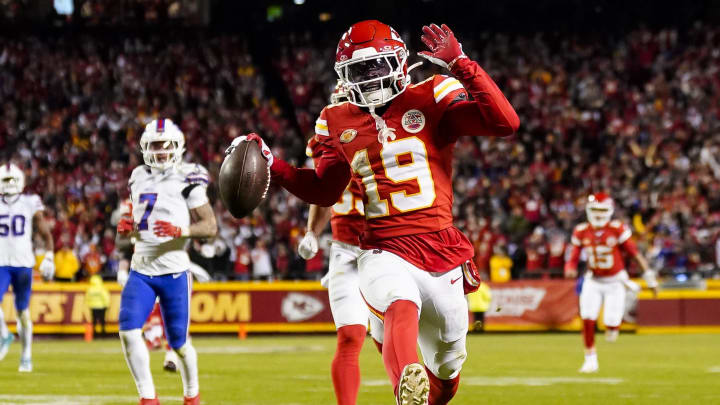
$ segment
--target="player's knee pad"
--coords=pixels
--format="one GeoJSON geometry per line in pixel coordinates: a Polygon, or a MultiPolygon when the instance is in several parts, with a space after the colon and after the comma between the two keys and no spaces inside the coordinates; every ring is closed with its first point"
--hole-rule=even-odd
{"type": "Polygon", "coordinates": [[[456,348],[443,352],[437,353],[434,364],[428,366],[428,367],[434,375],[440,379],[447,380],[451,379],[457,376],[461,369],[463,364],[467,357],[467,353],[463,345],[462,347],[456,348]]]}

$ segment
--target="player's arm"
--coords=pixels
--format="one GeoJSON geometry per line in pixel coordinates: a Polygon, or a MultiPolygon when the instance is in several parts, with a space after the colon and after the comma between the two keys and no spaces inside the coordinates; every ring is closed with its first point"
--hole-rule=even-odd
{"type": "Polygon", "coordinates": [[[49,225],[44,216],[44,211],[41,210],[36,212],[33,216],[33,225],[34,231],[40,238],[43,242],[46,252],[39,266],[39,269],[43,277],[47,280],[49,280],[53,278],[55,270],[54,261],[54,243],[51,231],[49,225]]]}
{"type": "Polygon", "coordinates": [[[340,158],[335,150],[328,146],[322,146],[325,150],[317,161],[316,169],[298,168],[293,166],[281,159],[273,156],[271,151],[260,137],[256,133],[236,138],[231,145],[226,154],[230,152],[239,142],[248,141],[257,141],[263,152],[263,156],[267,159],[271,169],[271,179],[291,193],[307,203],[328,207],[336,203],[350,180],[350,166],[346,161],[340,158]]]}
{"type": "Polygon", "coordinates": [[[566,278],[573,278],[577,277],[577,269],[581,252],[581,242],[574,231],[571,240],[571,248],[570,255],[564,266],[564,274],[566,278]]]}
{"type": "Polygon", "coordinates": [[[305,235],[298,245],[298,253],[302,258],[307,260],[315,256],[318,250],[318,244],[317,235],[321,234],[324,229],[331,218],[332,214],[332,207],[321,207],[312,203],[309,209],[307,230],[305,235]]]}
{"type": "Polygon", "coordinates": [[[643,271],[643,279],[645,280],[647,287],[651,289],[656,297],[658,293],[658,284],[655,270],[651,268],[647,260],[637,247],[636,243],[632,238],[630,229],[623,225],[624,229],[619,239],[620,245],[626,253],[636,261],[643,271]]]}
{"type": "Polygon", "coordinates": [[[191,223],[188,236],[192,238],[211,238],[216,236],[218,228],[215,215],[209,203],[207,203],[195,209],[190,209],[191,223]]]}
{"type": "MultiPolygon", "coordinates": [[[[514,134],[519,126],[519,119],[515,110],[489,75],[475,62],[469,59],[463,52],[461,46],[450,29],[444,24],[440,27],[433,24],[423,27],[422,40],[430,50],[418,54],[434,63],[447,68],[470,94],[474,100],[468,100],[464,92],[452,91],[453,85],[452,81],[443,82],[435,90],[436,103],[443,101],[437,99],[444,96],[447,98],[444,102],[449,104],[443,116],[442,127],[444,133],[453,134],[457,136],[465,135],[478,136],[508,136],[514,134]]],[[[459,83],[455,82],[455,86],[460,89],[459,83]]]]}
{"type": "Polygon", "coordinates": [[[217,223],[214,213],[207,197],[207,191],[205,186],[198,183],[191,183],[181,192],[186,201],[190,215],[190,225],[186,227],[184,226],[176,226],[169,222],[160,220],[156,220],[154,224],[153,231],[156,236],[178,238],[182,237],[193,238],[213,238],[217,233],[217,223]]]}

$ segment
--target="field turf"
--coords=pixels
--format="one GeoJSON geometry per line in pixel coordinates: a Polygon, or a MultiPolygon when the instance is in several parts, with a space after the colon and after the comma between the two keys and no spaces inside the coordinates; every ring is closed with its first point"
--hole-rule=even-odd
{"type": "MultiPolygon", "coordinates": [[[[453,405],[472,404],[720,404],[720,335],[644,335],[622,334],[616,344],[606,343],[600,335],[598,343],[600,372],[589,376],[576,373],[583,359],[580,334],[488,334],[468,336],[469,358],[464,367],[462,383],[453,405]]],[[[199,353],[201,390],[204,404],[281,405],[331,405],[335,403],[328,370],[334,351],[334,336],[251,336],[245,340],[226,338],[194,338],[199,353]]],[[[19,344],[14,342],[8,355],[0,364],[0,404],[87,405],[137,404],[136,391],[116,339],[98,340],[88,343],[75,340],[51,340],[39,338],[34,345],[34,371],[29,374],[18,374],[19,344]]],[[[368,337],[361,358],[363,380],[358,405],[394,405],[389,385],[378,353],[368,337]]],[[[153,352],[151,359],[158,394],[163,404],[180,404],[182,400],[180,375],[162,372],[163,352],[153,352]]]]}

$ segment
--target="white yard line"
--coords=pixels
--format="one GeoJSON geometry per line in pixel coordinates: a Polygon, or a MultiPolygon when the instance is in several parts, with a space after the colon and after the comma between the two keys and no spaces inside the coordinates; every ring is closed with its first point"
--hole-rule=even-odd
{"type": "MultiPolygon", "coordinates": [[[[122,402],[133,403],[137,402],[137,396],[105,395],[20,395],[0,394],[0,405],[65,405],[69,404],[78,405],[100,405],[112,402],[122,402]]],[[[167,400],[179,402],[183,401],[183,397],[163,397],[163,400],[167,400]]]]}

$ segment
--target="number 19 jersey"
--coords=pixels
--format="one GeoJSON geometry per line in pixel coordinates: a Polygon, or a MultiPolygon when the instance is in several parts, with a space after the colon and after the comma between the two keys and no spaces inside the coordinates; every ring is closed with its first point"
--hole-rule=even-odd
{"type": "Polygon", "coordinates": [[[153,231],[156,221],[166,221],[178,227],[188,227],[191,222],[189,210],[197,208],[208,203],[207,188],[209,177],[206,169],[198,164],[183,163],[178,166],[162,171],[155,171],[144,165],[136,167],[130,176],[129,185],[131,196],[133,221],[136,225],[138,233],[131,264],[132,269],[143,274],[153,276],[188,271],[190,264],[189,256],[186,251],[187,238],[158,237],[153,231]]]}
{"type": "Polygon", "coordinates": [[[0,266],[21,267],[34,267],[35,261],[32,242],[33,230],[33,218],[36,213],[44,209],[41,199],[36,195],[18,195],[16,196],[0,197],[0,266]]]}
{"type": "Polygon", "coordinates": [[[378,140],[379,125],[369,112],[347,102],[328,106],[322,111],[315,128],[317,142],[323,145],[323,153],[336,153],[350,164],[353,180],[363,194],[363,203],[367,224],[361,239],[362,249],[382,248],[397,254],[418,267],[430,271],[446,271],[459,265],[473,255],[472,245],[453,225],[452,161],[455,141],[460,134],[445,134],[440,131],[443,115],[454,100],[467,100],[467,94],[459,80],[438,74],[423,82],[410,86],[392,101],[381,116],[387,127],[394,129],[395,139],[382,144],[378,140]],[[429,263],[423,258],[440,251],[433,263],[429,263]],[[421,234],[441,233],[430,238],[414,237],[421,234]]]}

